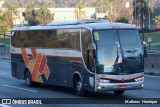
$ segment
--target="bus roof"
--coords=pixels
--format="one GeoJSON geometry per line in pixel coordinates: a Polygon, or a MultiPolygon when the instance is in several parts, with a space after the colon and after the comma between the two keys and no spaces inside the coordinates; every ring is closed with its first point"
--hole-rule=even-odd
{"type": "Polygon", "coordinates": [[[23,26],[15,27],[11,30],[13,31],[26,30],[47,30],[56,29],[71,28],[87,28],[91,30],[107,29],[124,29],[124,28],[128,29],[126,28],[131,29],[136,29],[136,26],[130,24],[118,23],[114,23],[116,22],[112,23],[107,21],[101,20],[79,20],[75,21],[66,21],[52,22],[46,25],[30,26],[23,26]]]}

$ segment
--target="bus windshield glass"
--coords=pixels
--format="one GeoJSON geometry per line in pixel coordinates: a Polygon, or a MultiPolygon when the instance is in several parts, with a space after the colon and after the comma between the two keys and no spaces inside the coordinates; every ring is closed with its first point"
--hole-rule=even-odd
{"type": "Polygon", "coordinates": [[[132,30],[102,30],[94,31],[94,38],[97,48],[97,59],[96,63],[97,67],[97,73],[118,74],[130,74],[134,73],[143,72],[143,53],[141,45],[141,43],[138,31],[136,30],[130,29],[132,30]]]}

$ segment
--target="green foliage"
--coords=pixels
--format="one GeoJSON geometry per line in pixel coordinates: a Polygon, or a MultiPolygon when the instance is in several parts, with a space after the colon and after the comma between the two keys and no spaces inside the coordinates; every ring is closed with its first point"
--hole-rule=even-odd
{"type": "Polygon", "coordinates": [[[133,8],[134,6],[133,11],[133,15],[135,18],[135,11],[136,13],[136,19],[138,19],[141,14],[142,12],[144,16],[144,19],[146,19],[146,18],[149,13],[149,10],[151,13],[151,10],[149,6],[147,4],[146,0],[134,0],[133,3],[133,8]]]}
{"type": "Polygon", "coordinates": [[[0,11],[0,19],[3,18],[3,12],[1,8],[0,11]]]}
{"type": "Polygon", "coordinates": [[[0,42],[1,44],[10,45],[10,39],[8,38],[0,38],[0,42]]]}
{"type": "Polygon", "coordinates": [[[26,8],[25,12],[22,13],[22,14],[24,18],[28,23],[31,27],[32,26],[36,25],[36,14],[35,5],[31,3],[28,3],[26,8]]]}
{"type": "Polygon", "coordinates": [[[46,8],[48,7],[41,7],[40,9],[36,11],[36,23],[39,24],[46,24],[54,20],[53,19],[54,14],[51,14],[50,10],[48,9],[46,8]]]}
{"type": "Polygon", "coordinates": [[[83,3],[79,3],[74,6],[80,10],[84,8],[85,6],[85,4],[83,3]]]}
{"type": "MultiPolygon", "coordinates": [[[[160,32],[151,32],[149,33],[145,33],[144,37],[146,42],[147,40],[147,38],[150,37],[152,38],[152,43],[155,43],[160,41],[160,32]]],[[[141,34],[141,36],[142,36],[142,35],[141,34]]]]}
{"type": "Polygon", "coordinates": [[[116,22],[127,23],[129,23],[129,18],[125,17],[121,17],[117,19],[116,22]]]}
{"type": "Polygon", "coordinates": [[[131,23],[132,22],[131,17],[130,11],[128,9],[125,9],[121,10],[121,15],[120,13],[119,18],[118,16],[116,20],[117,22],[126,23],[131,23]]]}
{"type": "Polygon", "coordinates": [[[19,14],[16,6],[14,5],[8,5],[6,9],[5,9],[3,12],[1,8],[0,11],[0,34],[3,34],[9,32],[14,25],[13,24],[13,20],[20,17],[19,16],[18,14],[19,14]]]}
{"type": "Polygon", "coordinates": [[[77,20],[81,19],[85,19],[85,11],[82,9],[85,7],[84,3],[79,3],[75,5],[76,8],[74,12],[75,16],[77,20]]]}
{"type": "Polygon", "coordinates": [[[11,29],[11,27],[5,23],[1,23],[0,26],[0,34],[3,34],[10,31],[11,29]]]}
{"type": "Polygon", "coordinates": [[[42,7],[39,9],[35,9],[35,5],[34,5],[30,3],[29,3],[26,10],[25,9],[25,13],[24,11],[22,15],[23,15],[23,16],[30,26],[32,26],[40,24],[46,24],[52,21],[53,21],[54,14],[51,14],[50,10],[48,9],[46,8],[48,7],[42,7]]]}
{"type": "Polygon", "coordinates": [[[15,26],[13,24],[13,20],[19,18],[19,13],[16,5],[10,4],[12,5],[8,5],[6,9],[4,15],[3,13],[3,18],[5,22],[5,24],[7,24],[12,27],[15,26]]]}
{"type": "Polygon", "coordinates": [[[158,24],[156,25],[160,25],[160,16],[156,16],[153,20],[158,24]]]}
{"type": "Polygon", "coordinates": [[[139,29],[139,32],[141,33],[144,32],[142,33],[147,33],[158,32],[158,31],[159,30],[155,29],[144,28],[142,32],[142,29],[139,29]]]}
{"type": "MultiPolygon", "coordinates": [[[[105,13],[111,11],[111,3],[109,1],[105,0],[102,1],[102,5],[100,0],[95,4],[97,8],[97,12],[99,13],[104,12],[105,13]],[[102,7],[101,8],[101,6],[102,6],[102,7]]],[[[114,9],[116,7],[113,6],[112,8],[114,9]]]]}

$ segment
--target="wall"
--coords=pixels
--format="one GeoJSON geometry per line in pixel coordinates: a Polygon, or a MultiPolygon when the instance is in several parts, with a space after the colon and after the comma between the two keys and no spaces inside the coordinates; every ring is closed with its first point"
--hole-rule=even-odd
{"type": "Polygon", "coordinates": [[[0,59],[10,59],[10,47],[6,45],[7,46],[0,47],[0,59]]]}
{"type": "Polygon", "coordinates": [[[149,53],[147,57],[145,59],[145,69],[144,69],[146,74],[153,74],[160,75],[160,54],[158,53],[149,53]]]}

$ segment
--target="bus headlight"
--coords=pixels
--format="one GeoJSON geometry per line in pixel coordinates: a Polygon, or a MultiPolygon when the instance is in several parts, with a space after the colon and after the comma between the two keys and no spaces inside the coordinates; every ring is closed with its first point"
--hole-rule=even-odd
{"type": "Polygon", "coordinates": [[[144,77],[139,77],[141,78],[136,78],[135,81],[137,82],[145,80],[144,79],[144,77]]]}
{"type": "Polygon", "coordinates": [[[111,80],[99,79],[98,78],[97,82],[104,83],[109,83],[110,81],[111,80]]]}

